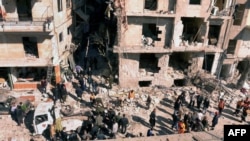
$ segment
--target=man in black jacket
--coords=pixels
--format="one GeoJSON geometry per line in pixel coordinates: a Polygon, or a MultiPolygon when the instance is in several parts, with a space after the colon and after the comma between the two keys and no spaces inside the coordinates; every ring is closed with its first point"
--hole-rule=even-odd
{"type": "Polygon", "coordinates": [[[121,133],[124,133],[122,134],[126,133],[127,127],[127,126],[129,123],[128,119],[125,115],[124,113],[123,116],[120,120],[121,128],[121,133]]]}

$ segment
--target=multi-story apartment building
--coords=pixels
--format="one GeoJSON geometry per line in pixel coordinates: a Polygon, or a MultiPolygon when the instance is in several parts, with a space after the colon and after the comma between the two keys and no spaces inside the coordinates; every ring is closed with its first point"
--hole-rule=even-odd
{"type": "Polygon", "coordinates": [[[15,89],[24,88],[36,88],[42,77],[46,77],[47,75],[48,68],[52,69],[55,75],[55,82],[61,82],[61,67],[68,65],[68,60],[72,60],[71,49],[73,47],[72,42],[71,27],[72,23],[71,8],[72,4],[71,0],[1,0],[0,3],[0,46],[1,50],[0,57],[0,71],[1,69],[0,77],[8,81],[11,87],[15,89]]]}
{"type": "Polygon", "coordinates": [[[249,1],[245,0],[183,0],[179,1],[173,0],[115,0],[114,3],[118,20],[118,28],[117,43],[112,52],[119,54],[119,85],[122,87],[138,87],[158,85],[168,86],[177,85],[181,85],[187,75],[196,74],[198,71],[203,70],[219,78],[223,77],[228,78],[232,76],[235,69],[240,66],[240,62],[250,54],[248,45],[249,39],[248,40],[249,29],[246,25],[249,8],[249,1]]]}
{"type": "Polygon", "coordinates": [[[229,27],[228,38],[225,42],[227,46],[226,45],[227,48],[225,54],[225,59],[224,59],[221,72],[222,76],[230,80],[237,79],[239,79],[238,80],[237,84],[239,88],[243,86],[246,81],[249,77],[250,68],[249,61],[250,54],[249,41],[250,41],[248,37],[250,33],[249,30],[250,20],[250,15],[249,11],[250,5],[250,1],[244,0],[237,0],[234,7],[235,7],[232,21],[231,22],[231,26],[229,27]]]}

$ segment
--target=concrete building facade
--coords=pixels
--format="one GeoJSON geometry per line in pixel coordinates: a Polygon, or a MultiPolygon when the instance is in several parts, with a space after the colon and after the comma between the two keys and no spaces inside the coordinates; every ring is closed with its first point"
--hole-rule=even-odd
{"type": "Polygon", "coordinates": [[[71,0],[1,0],[0,3],[0,26],[0,46],[1,50],[0,57],[0,66],[1,72],[0,76],[6,80],[13,89],[34,88],[36,89],[42,77],[47,76],[48,69],[51,69],[54,74],[56,83],[61,81],[61,68],[66,65],[68,65],[68,60],[73,46],[72,41],[71,27],[72,23],[71,9],[72,5],[71,0]]]}
{"type": "Polygon", "coordinates": [[[119,54],[119,85],[122,87],[140,87],[162,85],[168,87],[174,85],[182,85],[186,77],[202,70],[218,77],[228,78],[232,76],[232,71],[238,66],[238,62],[247,57],[250,53],[247,46],[248,38],[247,40],[248,29],[246,25],[249,6],[248,0],[184,0],[180,1],[170,0],[115,0],[114,4],[116,11],[118,22],[118,28],[117,43],[112,52],[119,54]]]}

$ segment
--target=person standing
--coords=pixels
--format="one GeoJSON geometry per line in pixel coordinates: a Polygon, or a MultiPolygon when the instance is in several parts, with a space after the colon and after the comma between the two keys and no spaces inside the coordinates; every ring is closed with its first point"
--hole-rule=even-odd
{"type": "Polygon", "coordinates": [[[79,101],[83,100],[82,99],[82,96],[83,92],[81,88],[79,87],[77,87],[75,91],[75,92],[77,96],[79,101]]]}
{"type": "Polygon", "coordinates": [[[199,91],[199,93],[196,98],[197,98],[197,108],[200,109],[201,104],[203,101],[203,96],[199,91]]]}
{"type": "Polygon", "coordinates": [[[206,114],[208,107],[209,109],[210,103],[210,99],[207,97],[206,97],[203,103],[203,114],[206,114]]]}
{"type": "Polygon", "coordinates": [[[223,99],[220,99],[218,106],[219,115],[221,115],[225,105],[225,103],[223,99]]]}
{"type": "Polygon", "coordinates": [[[190,112],[186,112],[188,113],[185,113],[184,117],[184,121],[187,133],[188,132],[190,132],[191,118],[192,113],[190,112]]]}
{"type": "Polygon", "coordinates": [[[179,99],[180,100],[177,99],[174,104],[174,113],[176,113],[180,111],[181,104],[181,100],[179,99]]]}
{"type": "Polygon", "coordinates": [[[112,133],[117,134],[118,130],[118,122],[116,121],[115,120],[112,126],[112,133]]]}
{"type": "Polygon", "coordinates": [[[65,84],[61,84],[61,93],[62,97],[61,102],[64,103],[66,102],[66,99],[68,94],[65,84]]]}
{"type": "Polygon", "coordinates": [[[127,127],[129,123],[128,119],[125,115],[124,113],[123,116],[121,119],[121,133],[124,133],[122,134],[126,133],[127,127]]]}
{"type": "Polygon", "coordinates": [[[218,112],[215,112],[215,114],[212,120],[212,126],[211,130],[214,130],[215,126],[217,125],[219,120],[219,116],[218,112]]]}
{"type": "Polygon", "coordinates": [[[194,91],[192,89],[190,93],[190,97],[189,108],[190,108],[194,107],[195,103],[195,99],[197,95],[198,94],[194,91]]]}
{"type": "Polygon", "coordinates": [[[134,90],[130,90],[132,91],[129,91],[128,98],[130,101],[132,103],[135,97],[135,93],[134,90]]]}
{"type": "Polygon", "coordinates": [[[121,117],[122,119],[120,112],[115,116],[115,120],[117,121],[118,125],[118,131],[120,131],[121,127],[121,117]]]}
{"type": "Polygon", "coordinates": [[[83,90],[81,91],[85,91],[85,83],[84,79],[85,79],[83,75],[81,74],[79,78],[79,80],[80,88],[83,90]]]}
{"type": "Polygon", "coordinates": [[[180,94],[177,98],[177,102],[179,100],[182,106],[184,104],[186,100],[185,101],[186,93],[184,90],[181,94],[181,96],[180,94]]]}
{"type": "Polygon", "coordinates": [[[45,94],[47,91],[47,81],[44,76],[41,81],[41,90],[42,94],[45,94]]]}
{"type": "Polygon", "coordinates": [[[247,115],[248,115],[247,110],[250,108],[248,106],[244,106],[243,109],[241,117],[241,121],[239,122],[243,122],[244,121],[245,123],[246,119],[247,115]]]}
{"type": "Polygon", "coordinates": [[[14,101],[11,105],[11,106],[10,110],[11,118],[17,122],[16,113],[17,105],[14,101]]]}
{"type": "Polygon", "coordinates": [[[16,117],[18,126],[21,126],[22,122],[23,124],[23,119],[24,115],[23,110],[22,110],[20,105],[18,105],[16,109],[16,117]]]}
{"type": "Polygon", "coordinates": [[[242,99],[241,100],[237,102],[236,107],[234,114],[237,116],[239,116],[237,115],[241,112],[240,111],[242,108],[244,104],[244,103],[242,99]]]}
{"type": "Polygon", "coordinates": [[[207,116],[204,116],[201,122],[202,122],[202,124],[205,131],[205,128],[208,132],[209,128],[208,125],[209,127],[208,122],[207,116]]]}
{"type": "Polygon", "coordinates": [[[151,111],[149,122],[152,129],[154,128],[156,120],[156,109],[153,109],[152,113],[151,111]]]}
{"type": "Polygon", "coordinates": [[[99,127],[99,128],[103,127],[103,117],[99,112],[95,120],[95,125],[99,127]]]}
{"type": "Polygon", "coordinates": [[[174,129],[178,130],[178,123],[180,119],[179,117],[179,113],[177,111],[176,113],[174,112],[172,116],[173,120],[172,127],[172,129],[176,128],[174,129]]]}

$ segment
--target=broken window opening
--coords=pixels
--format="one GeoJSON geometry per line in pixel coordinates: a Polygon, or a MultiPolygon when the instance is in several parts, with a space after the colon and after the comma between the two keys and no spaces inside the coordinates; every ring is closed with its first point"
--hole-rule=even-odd
{"type": "Polygon", "coordinates": [[[144,46],[154,46],[154,42],[157,41],[161,41],[161,38],[158,38],[158,34],[161,34],[161,30],[160,32],[159,29],[156,25],[157,24],[151,24],[145,23],[143,24],[142,35],[142,42],[144,46]]]}
{"type": "Polygon", "coordinates": [[[149,87],[150,86],[152,82],[150,81],[139,81],[139,87],[149,87]]]}
{"type": "Polygon", "coordinates": [[[245,73],[243,72],[246,70],[248,63],[247,61],[243,60],[241,62],[240,60],[236,68],[238,70],[239,74],[245,73]]]}
{"type": "Polygon", "coordinates": [[[189,3],[190,4],[196,5],[200,5],[201,4],[201,0],[190,0],[189,3]]]}
{"type": "Polygon", "coordinates": [[[13,71],[17,73],[14,73],[14,77],[16,77],[17,82],[30,82],[39,81],[45,76],[46,78],[46,72],[47,74],[46,69],[48,68],[44,67],[18,67],[20,68],[15,68],[15,71],[13,71]]]}
{"type": "Polygon", "coordinates": [[[144,10],[145,9],[152,10],[156,10],[157,8],[158,0],[145,0],[144,10]]]}
{"type": "Polygon", "coordinates": [[[237,40],[229,40],[227,51],[227,54],[233,54],[234,56],[236,47],[237,41],[237,40]]]}
{"type": "MultiPolygon", "coordinates": [[[[9,68],[5,67],[0,67],[0,81],[2,80],[6,80],[4,81],[8,83],[9,83],[9,75],[10,71],[9,73],[9,68]]],[[[2,87],[4,82],[0,82],[0,87],[1,88],[2,88],[1,85],[2,87]]]]}
{"type": "Polygon", "coordinates": [[[244,18],[243,17],[245,9],[245,4],[238,4],[236,5],[235,6],[235,10],[233,14],[233,18],[234,20],[233,25],[241,25],[242,21],[244,18]]]}
{"type": "Polygon", "coordinates": [[[18,17],[20,21],[31,21],[32,19],[32,13],[31,9],[32,11],[31,4],[31,0],[18,0],[16,1],[17,9],[18,17]]]}
{"type": "Polygon", "coordinates": [[[71,6],[71,0],[66,0],[66,8],[70,8],[71,6]]]}
{"type": "Polygon", "coordinates": [[[59,42],[62,42],[63,40],[63,33],[61,33],[63,32],[59,33],[59,42]]]}
{"type": "Polygon", "coordinates": [[[26,57],[34,57],[38,58],[39,57],[38,52],[37,42],[37,38],[35,37],[22,37],[22,40],[25,52],[26,57]]]}
{"type": "Polygon", "coordinates": [[[195,41],[196,42],[202,42],[201,28],[204,20],[201,18],[190,18],[182,17],[181,19],[182,21],[184,26],[182,36],[182,40],[187,42],[191,45],[193,45],[195,41]]]}
{"type": "Polygon", "coordinates": [[[71,35],[70,34],[71,30],[70,32],[70,27],[68,27],[67,30],[67,35],[71,35]]]}
{"type": "Polygon", "coordinates": [[[211,72],[212,67],[214,60],[214,56],[216,55],[212,54],[206,54],[204,57],[204,59],[202,69],[207,70],[205,71],[211,72]]]}
{"type": "Polygon", "coordinates": [[[174,85],[177,86],[185,86],[185,79],[175,79],[174,81],[174,85]]]}
{"type": "Polygon", "coordinates": [[[230,8],[232,1],[230,0],[216,0],[211,4],[213,4],[212,7],[211,14],[215,16],[228,16],[230,12],[230,8]]]}
{"type": "Polygon", "coordinates": [[[168,11],[170,11],[170,13],[175,13],[176,0],[169,0],[168,11]]]}
{"type": "Polygon", "coordinates": [[[221,29],[220,25],[210,25],[209,27],[209,31],[208,36],[209,40],[208,45],[215,45],[216,46],[218,42],[218,40],[220,33],[220,29],[221,29]]]}
{"type": "Polygon", "coordinates": [[[230,74],[229,75],[231,68],[231,64],[223,64],[221,69],[220,78],[226,79],[230,74]]]}
{"type": "Polygon", "coordinates": [[[144,53],[146,54],[140,54],[139,67],[141,69],[145,69],[147,73],[148,72],[158,73],[160,69],[158,66],[158,58],[154,56],[156,55],[154,54],[148,54],[144,53]]]}
{"type": "Polygon", "coordinates": [[[180,52],[175,52],[171,54],[169,60],[169,67],[172,67],[174,71],[175,70],[178,70],[184,72],[187,70],[189,69],[187,68],[191,65],[189,61],[189,59],[190,61],[192,57],[190,53],[180,52]]]}
{"type": "Polygon", "coordinates": [[[62,11],[62,0],[57,0],[57,2],[58,12],[62,11]]]}
{"type": "Polygon", "coordinates": [[[225,3],[224,5],[225,1],[226,0],[215,0],[215,2],[214,7],[218,8],[219,11],[223,10],[225,3]]]}

